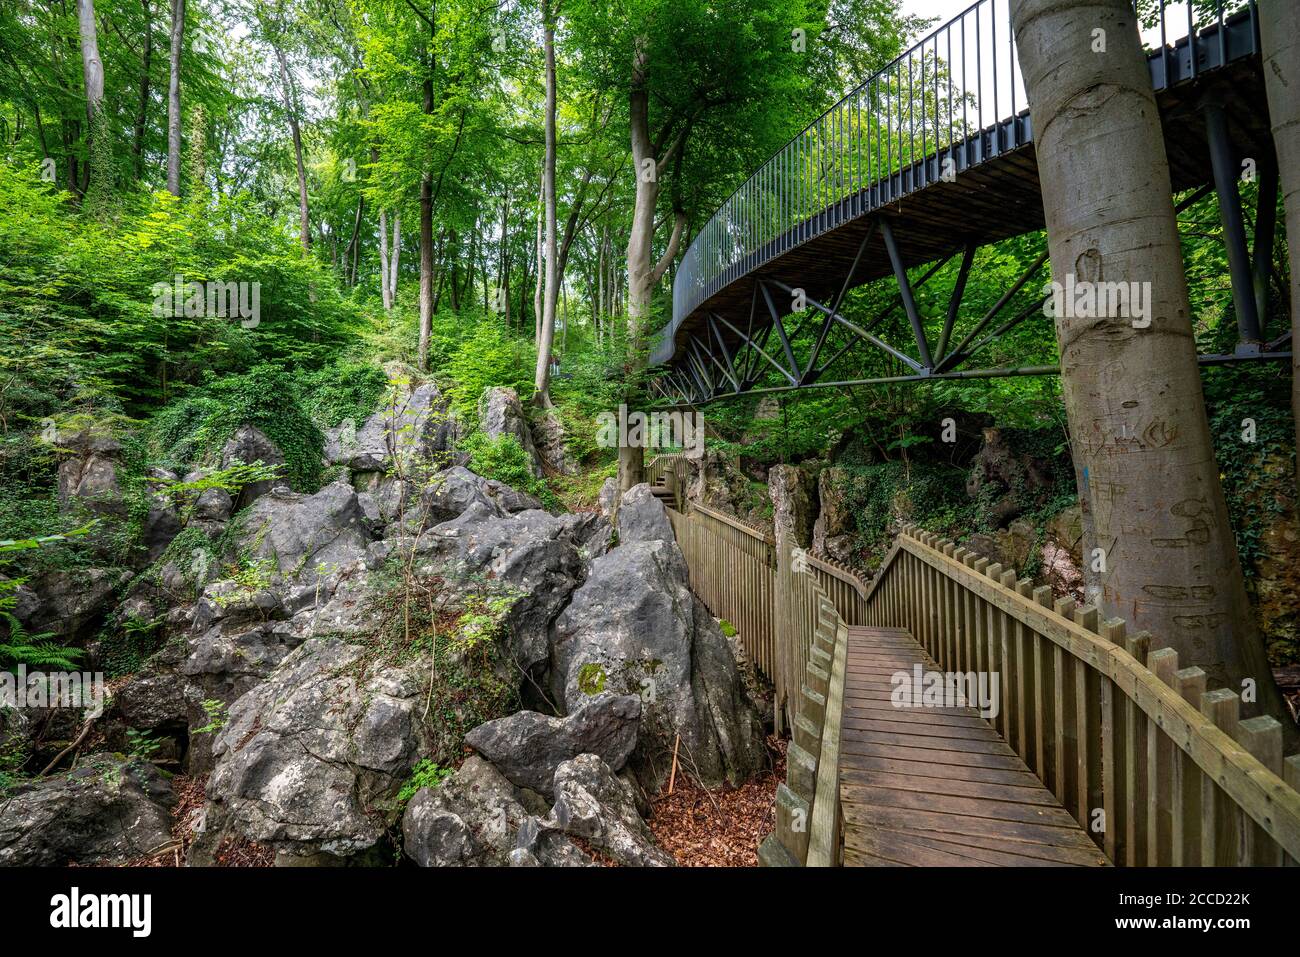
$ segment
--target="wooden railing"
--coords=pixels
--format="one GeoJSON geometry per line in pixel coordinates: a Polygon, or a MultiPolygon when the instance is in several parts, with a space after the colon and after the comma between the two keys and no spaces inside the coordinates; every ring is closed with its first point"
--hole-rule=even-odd
{"type": "Polygon", "coordinates": [[[845,674],[848,624],[866,613],[867,583],[837,564],[818,560],[787,542],[777,543],[770,532],[706,507],[693,504],[687,512],[668,510],[674,531],[690,570],[691,587],[713,614],[733,624],[745,653],[774,684],[778,730],[790,727],[791,740],[787,750],[787,780],[777,788],[777,831],[763,844],[762,857],[767,864],[834,865],[839,859],[838,759],[845,674]]]}
{"type": "Polygon", "coordinates": [[[671,522],[690,569],[692,587],[713,613],[735,625],[746,653],[776,685],[777,721],[790,727],[786,781],[777,788],[777,828],[759,850],[763,864],[835,865],[839,857],[838,761],[849,624],[906,627],[943,671],[996,673],[999,701],[994,727],[1117,865],[1294,865],[1300,857],[1300,754],[1283,759],[1283,727],[1272,717],[1240,718],[1240,697],[1229,689],[1207,690],[1204,670],[1180,667],[1174,648],[1151,649],[1151,635],[1128,633],[1121,619],[1101,620],[1096,607],[1081,607],[950,541],[909,527],[900,534],[870,584],[833,563],[812,559],[741,520],[697,505],[685,513],[670,510],[671,522]]]}
{"type": "Polygon", "coordinates": [[[1277,865],[1300,860],[1300,755],[1282,758],[1283,727],[1271,716],[1241,719],[1239,694],[1229,689],[1206,690],[1206,673],[1198,667],[1181,668],[1174,648],[1152,649],[1148,633],[1128,634],[1121,619],[1100,620],[1096,607],[1080,607],[994,563],[933,534],[908,528],[900,535],[871,586],[867,602],[867,623],[907,628],[944,671],[997,673],[1001,707],[992,722],[1013,748],[1117,865],[1277,865]]]}

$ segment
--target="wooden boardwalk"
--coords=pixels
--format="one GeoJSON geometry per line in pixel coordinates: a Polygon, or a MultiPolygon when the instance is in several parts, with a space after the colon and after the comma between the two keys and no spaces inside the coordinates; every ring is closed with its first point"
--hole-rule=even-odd
{"type": "Polygon", "coordinates": [[[891,703],[892,675],[920,664],[927,670],[939,670],[923,649],[904,629],[852,626],[849,630],[840,768],[845,866],[1107,866],[1109,861],[1095,843],[975,708],[896,707],[891,703]]]}

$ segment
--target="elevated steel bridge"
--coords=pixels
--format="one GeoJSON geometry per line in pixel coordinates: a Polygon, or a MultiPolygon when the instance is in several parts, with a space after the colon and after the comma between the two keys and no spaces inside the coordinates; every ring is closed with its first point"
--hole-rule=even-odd
{"type": "MultiPolygon", "coordinates": [[[[697,234],[676,270],[672,315],[649,359],[664,372],[654,382],[664,400],[697,404],[757,392],[940,379],[1055,374],[1055,365],[984,366],[985,348],[1042,308],[1047,253],[1043,253],[989,310],[964,315],[963,297],[977,248],[1044,228],[1032,123],[1019,73],[1007,0],[980,0],[859,86],[776,153],[730,197],[697,234]],[[915,292],[953,258],[961,262],[941,326],[919,311],[915,292]],[[897,284],[890,306],[864,322],[845,316],[841,308],[850,289],[881,279],[897,284]],[[901,373],[872,379],[838,379],[835,365],[854,349],[876,349],[893,358],[901,373]],[[883,323],[901,307],[911,337],[891,340],[883,323]],[[930,265],[914,278],[908,270],[930,265]]],[[[1201,355],[1202,363],[1289,358],[1289,332],[1267,328],[1265,307],[1276,220],[1278,180],[1266,103],[1255,0],[1220,3],[1207,13],[1151,0],[1141,22],[1174,188],[1183,210],[1212,190],[1218,191],[1239,339],[1232,353],[1201,355]],[[1251,249],[1238,186],[1246,159],[1253,161],[1260,181],[1251,249]]]]}

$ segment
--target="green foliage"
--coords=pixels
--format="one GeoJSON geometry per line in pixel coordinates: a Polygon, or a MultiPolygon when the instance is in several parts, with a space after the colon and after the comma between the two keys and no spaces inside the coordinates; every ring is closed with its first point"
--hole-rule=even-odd
{"type": "Polygon", "coordinates": [[[246,373],[226,376],[207,383],[202,394],[181,400],[159,413],[153,424],[153,447],[162,461],[177,467],[199,464],[217,465],[222,448],[241,426],[250,425],[262,431],[285,455],[284,476],[294,489],[311,492],[319,487],[324,439],[322,431],[299,400],[294,378],[279,366],[261,364],[246,373]]]}
{"type": "Polygon", "coordinates": [[[509,386],[515,389],[522,403],[528,403],[532,399],[535,353],[530,342],[513,336],[497,321],[484,318],[475,324],[472,331],[447,358],[444,372],[453,381],[448,391],[453,410],[462,421],[472,423],[477,421],[477,404],[485,389],[492,386],[509,386]]]}
{"type": "Polygon", "coordinates": [[[225,725],[228,718],[228,711],[225,703],[217,699],[205,699],[201,704],[208,718],[208,723],[192,732],[193,735],[213,733],[220,731],[225,725]]]}
{"type": "Polygon", "coordinates": [[[314,422],[322,429],[332,428],[350,419],[358,429],[375,409],[387,385],[385,374],[378,364],[372,361],[342,358],[316,371],[302,374],[297,378],[297,385],[303,397],[301,405],[314,422]]]}
{"type": "Polygon", "coordinates": [[[125,733],[128,740],[128,752],[133,756],[149,761],[162,745],[161,739],[149,732],[133,728],[128,728],[125,733]]]}
{"type": "Polygon", "coordinates": [[[452,769],[446,768],[427,758],[421,760],[414,768],[410,777],[403,785],[399,791],[396,799],[399,806],[404,808],[415,795],[419,791],[425,788],[437,788],[449,777],[453,774],[452,769]]]}
{"type": "Polygon", "coordinates": [[[558,507],[558,500],[545,481],[532,476],[528,454],[513,435],[506,433],[494,439],[481,432],[474,432],[461,443],[461,448],[470,454],[470,469],[483,477],[499,481],[535,496],[548,508],[558,507]]]}
{"type": "Polygon", "coordinates": [[[159,650],[162,645],[161,627],[163,623],[162,617],[152,619],[132,616],[124,619],[116,625],[110,624],[103,629],[100,636],[100,656],[106,676],[113,678],[136,673],[142,669],[149,657],[159,650]]]}
{"type": "Polygon", "coordinates": [[[29,634],[20,621],[8,612],[0,611],[0,624],[5,625],[8,635],[0,640],[0,669],[15,671],[20,665],[57,671],[71,671],[76,669],[76,660],[84,654],[83,650],[73,647],[62,646],[49,640],[53,633],[29,634]]]}

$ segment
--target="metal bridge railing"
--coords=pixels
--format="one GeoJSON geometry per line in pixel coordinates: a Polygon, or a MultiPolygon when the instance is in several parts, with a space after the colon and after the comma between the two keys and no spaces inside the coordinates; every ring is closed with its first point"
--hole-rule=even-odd
{"type": "MultiPolygon", "coordinates": [[[[979,0],[957,17],[935,30],[843,98],[778,151],[725,202],[694,237],[676,272],[673,285],[673,318],[654,361],[665,361],[678,326],[704,302],[729,284],[794,247],[924,187],[1024,145],[1031,137],[1026,96],[1022,86],[1007,0],[979,0]]],[[[1136,6],[1144,43],[1151,51],[1152,82],[1157,90],[1187,80],[1244,52],[1230,49],[1225,19],[1248,14],[1254,27],[1255,0],[1196,0],[1177,4],[1161,0],[1138,0],[1136,6]]],[[[1252,28],[1249,52],[1254,52],[1256,31],[1252,28]]]]}

